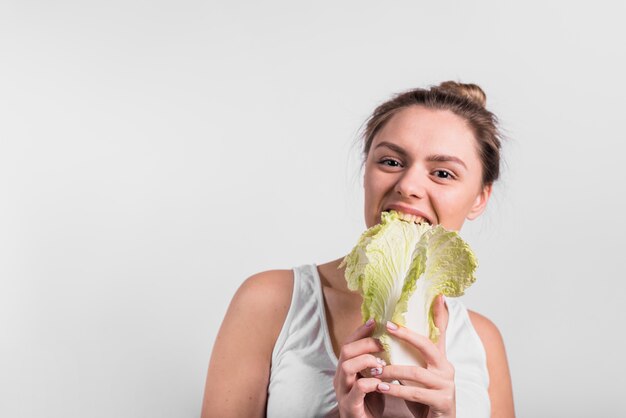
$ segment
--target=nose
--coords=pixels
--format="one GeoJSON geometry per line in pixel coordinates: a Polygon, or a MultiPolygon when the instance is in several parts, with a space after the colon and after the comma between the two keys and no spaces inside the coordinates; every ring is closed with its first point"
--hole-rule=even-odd
{"type": "Polygon", "coordinates": [[[426,186],[427,177],[420,167],[410,167],[403,171],[401,176],[397,180],[394,189],[396,193],[405,198],[416,198],[421,199],[425,197],[426,193],[425,184],[426,186]]]}

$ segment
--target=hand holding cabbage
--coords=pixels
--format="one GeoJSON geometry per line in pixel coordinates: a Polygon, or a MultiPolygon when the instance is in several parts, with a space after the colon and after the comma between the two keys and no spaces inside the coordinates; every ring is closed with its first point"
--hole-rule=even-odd
{"type": "Polygon", "coordinates": [[[389,321],[405,326],[423,335],[429,336],[433,343],[437,341],[439,331],[435,325],[431,308],[434,300],[440,294],[453,297],[460,296],[475,281],[474,272],[477,266],[477,261],[468,244],[463,241],[456,232],[448,231],[442,227],[407,221],[405,216],[395,211],[382,213],[381,222],[364,232],[355,248],[346,256],[341,265],[346,267],[345,276],[350,290],[359,291],[364,299],[361,307],[363,320],[375,319],[377,326],[372,336],[380,339],[391,364],[418,364],[424,367],[424,361],[416,350],[390,337],[384,325],[389,321]]]}

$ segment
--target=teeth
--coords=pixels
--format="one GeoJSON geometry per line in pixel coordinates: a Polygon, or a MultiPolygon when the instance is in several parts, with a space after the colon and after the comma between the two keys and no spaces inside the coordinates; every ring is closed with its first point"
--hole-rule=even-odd
{"type": "Polygon", "coordinates": [[[411,223],[423,223],[426,221],[423,217],[411,214],[401,213],[399,213],[399,218],[404,221],[411,223]]]}

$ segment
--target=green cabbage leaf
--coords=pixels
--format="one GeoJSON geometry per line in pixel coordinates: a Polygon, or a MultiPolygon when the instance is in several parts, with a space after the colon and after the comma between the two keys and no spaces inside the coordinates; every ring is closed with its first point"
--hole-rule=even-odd
{"type": "Polygon", "coordinates": [[[443,227],[405,221],[399,213],[391,211],[381,213],[381,222],[364,232],[353,249],[344,259],[340,266],[345,268],[345,276],[349,289],[360,293],[363,298],[361,309],[364,322],[371,318],[376,319],[376,328],[372,336],[381,340],[388,362],[398,364],[425,364],[417,350],[391,337],[386,331],[386,322],[391,321],[427,336],[436,343],[440,331],[435,327],[432,309],[434,299],[441,294],[451,297],[459,297],[475,280],[474,273],[478,263],[468,244],[455,232],[447,230],[443,227]]]}

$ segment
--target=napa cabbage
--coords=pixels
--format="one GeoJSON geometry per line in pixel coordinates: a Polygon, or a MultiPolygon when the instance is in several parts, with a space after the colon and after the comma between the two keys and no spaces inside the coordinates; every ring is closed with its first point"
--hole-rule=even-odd
{"type": "Polygon", "coordinates": [[[402,214],[395,211],[381,213],[381,223],[370,228],[362,234],[357,244],[341,263],[340,267],[345,267],[345,276],[349,290],[359,291],[363,298],[361,309],[363,321],[374,318],[377,325],[372,337],[379,339],[384,347],[386,360],[396,364],[425,364],[417,350],[391,337],[386,331],[386,322],[391,321],[427,336],[435,343],[440,333],[435,325],[432,308],[435,298],[441,294],[451,297],[459,297],[475,280],[474,273],[478,263],[469,246],[456,232],[447,230],[440,226],[405,221],[402,214]]]}

